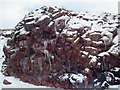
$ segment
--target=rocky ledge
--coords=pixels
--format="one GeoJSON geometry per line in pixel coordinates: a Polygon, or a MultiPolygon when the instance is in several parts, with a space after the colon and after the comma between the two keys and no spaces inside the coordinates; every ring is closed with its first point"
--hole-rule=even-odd
{"type": "Polygon", "coordinates": [[[118,23],[119,15],[108,13],[102,13],[98,15],[91,14],[87,12],[86,13],[80,12],[81,13],[69,11],[62,8],[52,7],[47,7],[45,6],[27,14],[16,26],[14,31],[12,32],[11,39],[9,39],[4,47],[4,51],[6,58],[3,64],[4,69],[3,70],[4,75],[10,76],[14,76],[21,79],[22,81],[31,83],[35,85],[44,85],[59,88],[57,87],[64,88],[105,88],[109,86],[109,85],[113,85],[120,84],[120,59],[119,55],[120,55],[118,39],[118,32],[119,27],[118,23]]]}

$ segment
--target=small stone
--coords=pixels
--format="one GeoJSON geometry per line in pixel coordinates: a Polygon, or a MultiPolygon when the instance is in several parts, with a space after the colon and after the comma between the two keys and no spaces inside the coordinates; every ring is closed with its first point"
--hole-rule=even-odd
{"type": "Polygon", "coordinates": [[[12,83],[6,80],[5,81],[4,79],[3,84],[8,85],[12,84],[12,83]]]}

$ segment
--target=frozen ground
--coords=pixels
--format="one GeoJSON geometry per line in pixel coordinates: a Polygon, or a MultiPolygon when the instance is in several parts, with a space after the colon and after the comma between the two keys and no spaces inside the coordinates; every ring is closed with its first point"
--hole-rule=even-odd
{"type": "MultiPolygon", "coordinates": [[[[51,87],[41,86],[36,86],[31,84],[25,83],[21,81],[20,80],[20,79],[12,77],[5,76],[0,72],[0,90],[3,88],[49,88],[51,87]],[[3,84],[4,79],[5,79],[12,83],[11,85],[7,85],[3,84]]],[[[8,39],[2,36],[0,36],[0,71],[1,71],[2,62],[4,61],[4,58],[1,57],[4,55],[3,51],[3,47],[7,40],[8,39]]]]}

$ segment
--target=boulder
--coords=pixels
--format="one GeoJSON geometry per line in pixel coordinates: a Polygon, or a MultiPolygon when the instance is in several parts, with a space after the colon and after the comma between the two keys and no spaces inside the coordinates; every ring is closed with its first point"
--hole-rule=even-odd
{"type": "MultiPolygon", "coordinates": [[[[114,82],[108,82],[104,79],[112,74],[109,73],[105,73],[110,71],[114,67],[120,67],[119,56],[119,52],[118,48],[119,44],[115,40],[113,44],[113,38],[115,38],[116,34],[112,28],[107,29],[102,27],[104,27],[106,23],[107,25],[114,20],[107,20],[106,18],[112,17],[112,15],[108,16],[102,20],[103,19],[102,15],[97,16],[95,15],[90,15],[90,18],[88,13],[77,13],[63,9],[64,8],[50,7],[45,6],[27,14],[23,19],[23,20],[18,23],[4,47],[3,50],[5,54],[5,60],[3,64],[6,66],[3,71],[3,74],[7,76],[14,76],[25,82],[31,83],[35,85],[45,85],[58,88],[58,87],[67,88],[85,88],[94,87],[91,85],[97,83],[102,76],[103,79],[99,86],[101,87],[102,84],[108,85],[109,84],[117,84],[114,82]],[[98,80],[94,82],[94,80],[98,75],[98,80]],[[92,22],[99,22],[98,24],[92,22]]],[[[117,28],[114,24],[112,27],[117,28]]],[[[108,14],[104,13],[103,16],[108,14]]],[[[117,85],[120,82],[118,81],[117,85]]]]}

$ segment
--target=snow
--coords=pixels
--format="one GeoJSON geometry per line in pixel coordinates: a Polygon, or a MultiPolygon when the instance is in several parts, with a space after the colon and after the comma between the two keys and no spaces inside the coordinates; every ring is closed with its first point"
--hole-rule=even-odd
{"type": "Polygon", "coordinates": [[[110,44],[108,43],[109,39],[107,36],[104,36],[100,39],[103,40],[104,44],[106,45],[110,44]]]}
{"type": "Polygon", "coordinates": [[[83,83],[83,81],[88,77],[81,75],[83,74],[78,73],[80,74],[71,74],[70,78],[70,82],[73,84],[76,82],[83,83]]]}
{"type": "Polygon", "coordinates": [[[101,87],[105,87],[106,84],[109,85],[107,82],[108,81],[104,81],[101,86],[101,87]]]}
{"type": "Polygon", "coordinates": [[[93,85],[96,86],[97,86],[101,84],[101,82],[97,82],[97,83],[93,85]]]}
{"type": "Polygon", "coordinates": [[[40,17],[37,22],[44,20],[45,18],[49,18],[49,16],[48,15],[44,15],[40,17]]]}
{"type": "Polygon", "coordinates": [[[117,72],[120,71],[120,68],[114,67],[115,68],[110,70],[113,71],[117,72]]]}
{"type": "Polygon", "coordinates": [[[106,72],[108,76],[106,76],[106,80],[107,82],[111,82],[112,81],[112,77],[114,77],[113,73],[110,72],[106,72]],[[111,77],[111,76],[113,76],[111,77]]]}
{"type": "Polygon", "coordinates": [[[71,18],[66,15],[64,16],[62,16],[54,20],[60,21],[58,20],[67,20],[67,21],[71,18]]]}
{"type": "Polygon", "coordinates": [[[7,35],[5,34],[11,34],[13,32],[11,31],[3,31],[3,34],[7,35]]]}
{"type": "Polygon", "coordinates": [[[116,35],[112,42],[115,44],[119,43],[118,42],[118,35],[116,35]]]}
{"type": "Polygon", "coordinates": [[[109,53],[107,52],[103,52],[101,53],[97,56],[101,56],[101,57],[105,56],[109,56],[109,53]]]}
{"type": "Polygon", "coordinates": [[[113,34],[106,30],[104,30],[101,34],[101,36],[107,36],[109,38],[109,42],[111,42],[113,38],[113,34]]]}
{"type": "Polygon", "coordinates": [[[22,27],[19,31],[15,31],[15,33],[14,34],[20,33],[18,34],[21,35],[22,35],[30,33],[23,28],[22,27]]]}
{"type": "Polygon", "coordinates": [[[20,35],[27,34],[30,32],[24,31],[26,30],[22,28],[21,30],[20,28],[20,35]]]}
{"type": "Polygon", "coordinates": [[[107,88],[112,90],[113,88],[119,90],[120,90],[120,85],[111,85],[107,88]]]}
{"type": "Polygon", "coordinates": [[[60,13],[58,12],[54,14],[51,15],[54,17],[58,14],[60,13]]]}
{"type": "Polygon", "coordinates": [[[5,77],[3,78],[11,82],[13,84],[9,85],[6,85],[2,84],[2,88],[49,88],[51,87],[41,86],[36,86],[32,84],[25,83],[21,81],[20,80],[20,79],[12,77],[5,77]]]}
{"type": "Polygon", "coordinates": [[[104,43],[101,41],[93,41],[93,43],[99,45],[104,43]]]}
{"type": "Polygon", "coordinates": [[[78,33],[76,32],[78,31],[68,31],[66,32],[67,36],[71,36],[78,33]]]}
{"type": "Polygon", "coordinates": [[[90,33],[90,35],[94,35],[99,34],[101,33],[93,32],[95,33],[90,33]]]}
{"type": "Polygon", "coordinates": [[[90,52],[82,51],[81,51],[83,54],[88,55],[89,53],[90,52]]]}
{"type": "Polygon", "coordinates": [[[35,23],[34,19],[33,21],[27,22],[26,25],[36,24],[35,23]]]}
{"type": "Polygon", "coordinates": [[[118,55],[120,51],[119,52],[118,46],[119,48],[118,44],[113,45],[108,51],[108,52],[112,54],[117,54],[118,55]]]}
{"type": "Polygon", "coordinates": [[[64,74],[58,78],[62,81],[68,80],[73,84],[77,82],[78,83],[83,83],[84,81],[87,77],[83,75],[80,73],[75,74],[73,73],[66,73],[64,74]]]}
{"type": "Polygon", "coordinates": [[[49,27],[52,25],[53,25],[54,22],[52,21],[48,24],[48,28],[49,27]]]}
{"type": "Polygon", "coordinates": [[[88,46],[84,48],[90,49],[92,49],[96,50],[96,48],[94,47],[88,46]]]}
{"type": "Polygon", "coordinates": [[[79,37],[73,42],[76,43],[80,38],[79,37]]]}
{"type": "MultiPolygon", "coordinates": [[[[25,83],[19,80],[21,79],[18,78],[5,76],[0,72],[0,85],[0,89],[5,88],[49,88],[51,87],[43,86],[36,86],[32,84],[25,83]],[[4,79],[5,79],[12,83],[13,84],[7,85],[3,84],[4,79]]],[[[5,42],[9,39],[2,36],[0,36],[0,71],[1,71],[2,64],[5,59],[5,57],[3,58],[2,56],[4,55],[5,56],[3,52],[3,46],[7,43],[5,42]]]]}
{"type": "Polygon", "coordinates": [[[97,57],[96,56],[92,56],[92,60],[91,58],[90,62],[96,62],[97,61],[97,57]]]}
{"type": "Polygon", "coordinates": [[[89,38],[83,38],[87,41],[91,41],[91,39],[89,38]]]}
{"type": "Polygon", "coordinates": [[[26,17],[24,18],[25,22],[27,20],[34,20],[34,19],[33,15],[32,17],[28,16],[30,17],[26,17]]]}
{"type": "Polygon", "coordinates": [[[63,74],[65,75],[59,76],[59,77],[60,80],[64,81],[68,79],[69,78],[69,74],[67,73],[63,74]]]}
{"type": "Polygon", "coordinates": [[[79,28],[83,27],[83,25],[80,19],[75,17],[74,17],[70,19],[68,23],[68,27],[70,28],[77,29],[81,29],[79,28]]]}
{"type": "Polygon", "coordinates": [[[85,68],[85,71],[88,72],[89,72],[89,68],[85,68]]]}

